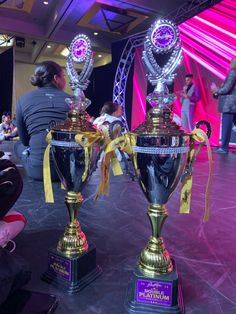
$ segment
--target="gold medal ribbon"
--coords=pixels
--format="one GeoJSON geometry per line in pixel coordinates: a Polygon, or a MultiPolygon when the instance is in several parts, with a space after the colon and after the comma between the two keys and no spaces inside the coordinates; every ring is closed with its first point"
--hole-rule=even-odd
{"type": "Polygon", "coordinates": [[[191,132],[190,145],[190,149],[188,154],[186,163],[183,174],[182,181],[182,187],[180,199],[180,213],[189,213],[190,211],[191,198],[192,186],[192,170],[193,164],[198,154],[205,143],[207,147],[209,167],[209,172],[208,177],[205,194],[205,204],[204,221],[208,221],[209,217],[209,198],[210,188],[212,173],[212,155],[210,146],[208,138],[204,131],[200,129],[196,128],[191,132]],[[196,141],[200,143],[198,147],[195,151],[194,145],[196,141]]]}

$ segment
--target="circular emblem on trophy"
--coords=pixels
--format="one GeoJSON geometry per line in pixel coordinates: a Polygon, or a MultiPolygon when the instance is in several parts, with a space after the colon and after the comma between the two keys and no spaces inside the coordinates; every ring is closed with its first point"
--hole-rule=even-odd
{"type": "Polygon", "coordinates": [[[81,63],[79,62],[84,62],[88,54],[88,51],[90,47],[90,42],[86,35],[78,35],[72,42],[70,46],[70,51],[74,62],[76,62],[81,63]]]}
{"type": "Polygon", "coordinates": [[[175,26],[171,23],[165,20],[166,21],[157,21],[153,26],[150,33],[150,40],[156,51],[157,52],[164,52],[168,51],[175,46],[176,42],[178,38],[178,32],[175,26]]]}

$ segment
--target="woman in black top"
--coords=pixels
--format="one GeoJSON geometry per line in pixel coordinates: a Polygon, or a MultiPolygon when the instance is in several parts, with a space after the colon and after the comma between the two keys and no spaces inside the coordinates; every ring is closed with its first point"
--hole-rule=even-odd
{"type": "MultiPolygon", "coordinates": [[[[38,89],[27,93],[20,97],[16,107],[16,122],[20,139],[21,142],[15,144],[15,150],[16,154],[21,160],[29,177],[30,177],[36,180],[43,180],[43,159],[44,153],[47,143],[45,139],[47,134],[47,130],[51,121],[64,121],[69,108],[65,101],[70,95],[62,91],[64,90],[66,84],[64,71],[57,63],[50,61],[46,61],[37,65],[34,75],[31,78],[31,84],[38,87],[38,89]]],[[[53,162],[51,162],[51,170],[52,180],[55,181],[58,179],[53,162]]]]}

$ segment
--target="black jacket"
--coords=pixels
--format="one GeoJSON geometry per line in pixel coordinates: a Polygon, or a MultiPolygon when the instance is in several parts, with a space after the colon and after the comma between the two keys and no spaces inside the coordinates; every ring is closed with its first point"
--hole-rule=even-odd
{"type": "Polygon", "coordinates": [[[16,122],[20,139],[24,145],[30,147],[30,157],[32,165],[43,165],[43,159],[44,151],[47,145],[45,138],[46,137],[49,124],[52,120],[59,121],[64,121],[69,108],[65,101],[70,95],[58,89],[52,85],[48,86],[45,86],[36,90],[27,93],[20,97],[16,107],[16,122]]]}

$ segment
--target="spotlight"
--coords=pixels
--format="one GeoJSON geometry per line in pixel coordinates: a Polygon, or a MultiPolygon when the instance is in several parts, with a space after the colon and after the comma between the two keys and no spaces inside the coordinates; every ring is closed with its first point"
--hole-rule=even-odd
{"type": "Polygon", "coordinates": [[[25,46],[25,39],[21,37],[16,37],[15,40],[16,46],[22,48],[26,47],[25,46]]]}

